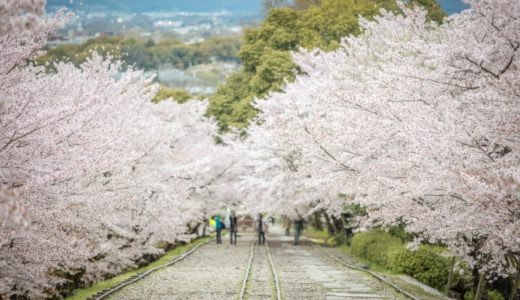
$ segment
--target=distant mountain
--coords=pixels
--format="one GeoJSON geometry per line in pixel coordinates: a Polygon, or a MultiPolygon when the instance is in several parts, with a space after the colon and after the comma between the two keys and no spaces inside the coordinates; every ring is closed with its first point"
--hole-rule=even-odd
{"type": "Polygon", "coordinates": [[[58,7],[66,6],[73,9],[80,10],[107,10],[131,12],[147,12],[170,11],[208,12],[227,10],[231,12],[251,12],[255,13],[260,12],[262,7],[261,0],[75,0],[71,2],[70,0],[47,0],[47,8],[52,10],[58,7]]]}

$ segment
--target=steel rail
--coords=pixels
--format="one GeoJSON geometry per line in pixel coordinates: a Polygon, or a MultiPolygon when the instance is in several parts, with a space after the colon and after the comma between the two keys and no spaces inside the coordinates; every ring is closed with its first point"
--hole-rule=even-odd
{"type": "MultiPolygon", "coordinates": [[[[410,299],[415,300],[422,300],[402,289],[382,276],[369,270],[350,264],[339,258],[331,254],[322,247],[318,245],[320,250],[326,254],[339,263],[348,268],[366,273],[378,280],[393,288],[394,290],[410,299]]],[[[310,239],[304,238],[308,241],[316,245],[316,243],[310,239]]]]}
{"type": "Polygon", "coordinates": [[[268,242],[266,242],[266,246],[267,250],[268,258],[270,262],[271,270],[274,278],[276,291],[276,298],[277,300],[281,300],[282,298],[280,286],[279,281],[276,270],[274,264],[271,254],[270,248],[268,242]]]}
{"type": "Polygon", "coordinates": [[[304,237],[303,239],[317,246],[320,250],[339,263],[344,266],[348,268],[364,272],[368,274],[387,285],[393,288],[394,290],[408,298],[414,300],[421,300],[421,299],[400,288],[400,287],[393,283],[388,280],[382,276],[376,273],[364,268],[350,264],[324,250],[322,246],[316,243],[316,242],[309,238],[304,237]]]}
{"type": "Polygon", "coordinates": [[[336,261],[344,266],[349,268],[367,273],[378,280],[393,288],[394,290],[410,299],[415,300],[422,300],[402,289],[393,283],[386,279],[380,275],[367,269],[362,268],[348,263],[322,249],[321,250],[336,261]]]}
{"type": "Polygon", "coordinates": [[[141,280],[152,273],[161,269],[167,267],[171,266],[178,262],[183,260],[189,256],[201,247],[216,239],[211,239],[193,247],[188,251],[172,260],[164,264],[151,269],[143,273],[131,277],[112,288],[104,290],[97,294],[92,297],[87,298],[89,299],[96,300],[100,300],[105,299],[120,290],[127,286],[137,282],[137,281],[141,280]]]}
{"type": "Polygon", "coordinates": [[[248,281],[250,273],[251,273],[251,269],[254,256],[254,251],[256,243],[256,240],[254,240],[251,244],[250,256],[249,259],[246,271],[243,278],[242,285],[239,297],[239,300],[244,300],[248,281]]]}

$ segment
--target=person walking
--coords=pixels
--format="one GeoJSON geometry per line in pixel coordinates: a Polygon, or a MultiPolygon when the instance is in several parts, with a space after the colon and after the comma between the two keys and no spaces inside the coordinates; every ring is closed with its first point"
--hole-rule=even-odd
{"type": "Polygon", "coordinates": [[[291,222],[290,218],[288,216],[284,216],[284,225],[283,225],[285,230],[285,234],[286,236],[290,236],[290,232],[291,222]]]}
{"type": "Polygon", "coordinates": [[[206,235],[206,230],[209,225],[209,220],[205,217],[203,218],[202,227],[202,237],[205,237],[206,235]]]}
{"type": "Polygon", "coordinates": [[[304,221],[302,217],[300,215],[297,220],[294,222],[295,226],[295,236],[294,245],[298,245],[298,242],[303,231],[304,225],[304,221]]]}
{"type": "Polygon", "coordinates": [[[221,233],[221,232],[223,228],[223,224],[221,220],[220,221],[220,216],[217,215],[215,218],[215,222],[216,234],[217,244],[222,244],[221,233]]]}
{"type": "Polygon", "coordinates": [[[230,244],[235,244],[236,246],[237,238],[237,218],[234,211],[232,211],[229,220],[230,220],[229,227],[230,240],[230,244]]]}
{"type": "Polygon", "coordinates": [[[258,241],[259,245],[265,244],[265,222],[264,222],[262,214],[259,214],[258,216],[257,225],[258,241]]]}

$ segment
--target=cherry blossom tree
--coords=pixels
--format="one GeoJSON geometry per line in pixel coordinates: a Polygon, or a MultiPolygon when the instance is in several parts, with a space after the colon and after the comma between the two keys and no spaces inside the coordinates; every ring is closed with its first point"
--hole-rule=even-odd
{"type": "Polygon", "coordinates": [[[408,230],[419,233],[431,241],[442,241],[489,277],[519,272],[508,268],[508,260],[518,261],[520,251],[519,228],[519,149],[518,61],[520,5],[509,1],[469,1],[473,8],[449,18],[443,25],[428,22],[423,9],[402,7],[403,16],[385,12],[372,22],[362,20],[363,33],[358,37],[347,37],[337,51],[327,53],[319,51],[302,51],[294,54],[295,61],[305,74],[287,86],[283,92],[273,94],[268,101],[258,101],[257,106],[262,112],[263,128],[268,132],[269,143],[283,157],[295,157],[286,169],[314,179],[309,181],[334,208],[341,209],[345,200],[335,197],[339,192],[355,196],[355,200],[371,210],[371,220],[387,223],[402,220],[408,223],[408,230]]]}
{"type": "Polygon", "coordinates": [[[22,295],[39,298],[53,296],[68,277],[80,277],[85,284],[139,264],[143,254],[158,255],[164,252],[160,245],[188,239],[188,225],[201,219],[204,209],[213,203],[196,191],[202,190],[224,171],[225,161],[216,159],[223,148],[215,146],[213,134],[216,125],[202,116],[207,103],[194,101],[183,106],[167,100],[157,105],[150,102],[158,87],[143,72],[130,68],[124,71],[117,60],[95,54],[78,68],[68,63],[54,63],[52,71],[29,64],[39,54],[48,34],[65,22],[68,13],[60,12],[53,17],[44,16],[44,1],[0,1],[0,42],[1,56],[0,79],[1,110],[0,115],[0,218],[0,296],[22,295]],[[19,227],[22,221],[28,226],[19,227]]]}
{"type": "Polygon", "coordinates": [[[59,269],[60,264],[71,264],[88,253],[86,245],[78,245],[78,236],[70,236],[58,208],[65,208],[70,193],[88,184],[90,180],[115,166],[139,156],[146,147],[127,149],[128,141],[138,136],[139,115],[138,110],[151,99],[156,89],[149,79],[144,78],[143,73],[131,70],[122,74],[120,64],[105,60],[96,54],[78,69],[69,64],[56,64],[56,72],[50,73],[43,68],[31,66],[28,61],[39,54],[39,50],[46,42],[46,36],[63,21],[64,13],[48,20],[42,17],[44,1],[8,1],[0,5],[2,12],[2,33],[1,37],[2,61],[0,73],[2,104],[3,110],[0,116],[0,145],[2,192],[2,227],[0,235],[2,274],[1,295],[19,292],[13,286],[34,296],[52,281],[45,278],[52,268],[59,269]],[[3,222],[18,219],[22,210],[27,214],[29,229],[12,227],[12,222],[3,222]]]}
{"type": "Polygon", "coordinates": [[[207,102],[194,100],[182,105],[171,101],[150,103],[158,87],[143,72],[130,68],[124,71],[118,61],[95,54],[78,68],[68,63],[54,63],[52,71],[29,64],[46,43],[46,37],[68,18],[64,10],[51,17],[44,16],[44,1],[0,0],[0,202],[0,296],[23,295],[42,298],[56,293],[69,276],[81,276],[85,284],[142,263],[142,254],[161,255],[161,245],[189,239],[190,226],[228,206],[247,207],[250,212],[272,211],[288,215],[307,214],[320,209],[339,215],[351,199],[366,206],[371,213],[366,225],[405,221],[409,230],[430,241],[441,241],[488,277],[517,274],[520,249],[519,87],[520,5],[511,1],[491,0],[469,1],[473,8],[450,18],[442,25],[428,22],[423,9],[402,7],[401,15],[386,12],[372,21],[362,20],[363,35],[346,38],[339,49],[333,52],[301,51],[293,57],[305,74],[266,101],[258,101],[262,122],[251,127],[246,141],[224,136],[221,144],[215,144],[215,122],[203,117],[207,102]]]}
{"type": "MultiPolygon", "coordinates": [[[[89,119],[101,118],[99,126],[84,125],[77,138],[93,137],[98,140],[90,142],[97,148],[88,148],[89,144],[76,139],[61,150],[73,151],[75,144],[99,158],[84,157],[87,163],[83,165],[78,161],[81,151],[59,157],[56,149],[48,150],[46,156],[42,158],[27,154],[26,160],[35,160],[31,168],[32,172],[22,173],[16,168],[10,172],[29,179],[39,167],[49,165],[65,170],[63,173],[51,172],[52,176],[41,178],[52,182],[39,185],[33,183],[16,198],[27,209],[30,226],[25,229],[5,227],[2,233],[2,262],[10,267],[3,268],[2,294],[26,292],[29,296],[39,295],[44,288],[50,290],[64,281],[60,273],[79,274],[86,283],[97,280],[109,274],[115,274],[130,266],[137,265],[142,254],[159,255],[163,251],[158,245],[192,238],[187,235],[189,223],[199,221],[204,217],[203,212],[212,207],[212,199],[201,197],[199,191],[211,187],[215,178],[219,177],[226,169],[226,162],[219,157],[223,151],[214,141],[215,123],[202,117],[208,103],[196,101],[181,105],[168,100],[154,105],[147,96],[145,101],[124,112],[125,120],[103,121],[112,117],[109,112],[99,111],[89,119]],[[76,167],[84,167],[78,175],[67,168],[69,161],[75,162],[76,167]],[[31,274],[32,281],[21,279],[18,274],[31,274]],[[107,139],[107,145],[99,144],[103,139],[107,139]],[[47,159],[52,159],[52,163],[45,164],[47,159]],[[114,129],[112,137],[106,136],[114,129]]],[[[100,68],[96,73],[98,81],[105,68],[100,68]]],[[[77,137],[67,132],[68,142],[77,137]]],[[[104,62],[99,56],[94,56],[100,63],[104,62]]],[[[150,87],[142,86],[147,94],[150,87]]],[[[38,138],[51,138],[50,134],[38,138]]]]}
{"type": "Polygon", "coordinates": [[[150,101],[158,88],[143,72],[130,68],[123,70],[120,62],[110,57],[104,58],[96,53],[78,68],[68,63],[54,63],[50,69],[34,66],[29,62],[40,54],[48,36],[66,20],[69,14],[62,10],[53,17],[44,16],[44,1],[6,1],[0,2],[0,47],[2,51],[0,75],[1,88],[0,135],[0,206],[1,210],[0,245],[0,295],[10,296],[49,297],[60,291],[59,286],[70,277],[79,277],[86,284],[139,264],[143,255],[158,255],[163,252],[162,245],[189,239],[190,226],[226,206],[246,203],[238,195],[240,188],[238,179],[248,168],[248,163],[236,149],[238,143],[216,145],[214,135],[216,128],[215,122],[203,117],[208,102],[195,100],[183,105],[168,100],[155,105],[150,101]],[[26,228],[18,226],[25,221],[26,228]]]}

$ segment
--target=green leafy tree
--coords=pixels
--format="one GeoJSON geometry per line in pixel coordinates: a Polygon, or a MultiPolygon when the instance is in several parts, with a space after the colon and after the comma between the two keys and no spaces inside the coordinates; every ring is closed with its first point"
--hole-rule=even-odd
{"type": "Polygon", "coordinates": [[[315,6],[320,5],[321,1],[319,0],[294,0],[293,5],[294,8],[297,9],[306,9],[312,6],[315,6]]]}
{"type": "Polygon", "coordinates": [[[153,102],[157,103],[164,100],[169,99],[171,99],[180,103],[184,103],[193,98],[193,96],[185,90],[183,89],[173,89],[165,86],[161,86],[158,92],[152,100],[153,102]]]}
{"type": "MultiPolygon", "coordinates": [[[[294,2],[294,7],[271,8],[264,22],[259,27],[247,29],[244,35],[243,43],[238,55],[243,65],[242,70],[230,77],[225,82],[210,99],[207,114],[216,118],[219,122],[221,130],[227,130],[231,127],[246,128],[256,114],[251,104],[254,99],[264,97],[271,91],[277,91],[283,88],[284,81],[293,80],[298,71],[291,59],[290,52],[302,47],[307,49],[318,48],[328,51],[333,50],[338,47],[341,38],[353,34],[357,34],[361,31],[358,22],[359,15],[370,19],[379,13],[381,8],[393,11],[398,11],[398,6],[394,0],[301,0],[294,2]]],[[[445,14],[435,0],[411,0],[408,5],[421,5],[426,7],[430,13],[430,19],[441,22],[445,14]]]]}
{"type": "Polygon", "coordinates": [[[279,91],[282,87],[285,80],[293,80],[296,72],[296,66],[292,61],[289,52],[277,50],[268,47],[264,52],[261,58],[260,64],[256,67],[256,71],[250,82],[254,94],[260,97],[266,96],[271,91],[279,91]]]}
{"type": "Polygon", "coordinates": [[[250,79],[246,73],[237,73],[232,75],[227,79],[226,84],[220,86],[215,94],[212,98],[207,112],[210,115],[215,116],[219,123],[222,130],[227,130],[231,127],[242,127],[242,125],[248,123],[256,114],[256,112],[252,105],[252,102],[254,95],[249,84],[250,79]]]}
{"type": "Polygon", "coordinates": [[[445,11],[442,8],[437,1],[438,0],[413,0],[407,5],[417,5],[422,6],[427,9],[428,13],[428,18],[439,23],[441,23],[443,20],[447,15],[445,11]]]}

